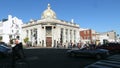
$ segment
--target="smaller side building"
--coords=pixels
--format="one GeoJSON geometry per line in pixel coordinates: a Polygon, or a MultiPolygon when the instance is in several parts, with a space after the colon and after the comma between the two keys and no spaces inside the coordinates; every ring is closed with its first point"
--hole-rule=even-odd
{"type": "Polygon", "coordinates": [[[112,30],[113,31],[109,31],[105,32],[99,34],[99,39],[101,43],[102,44],[108,42],[117,42],[117,37],[116,32],[112,30]]]}
{"type": "Polygon", "coordinates": [[[109,42],[117,42],[117,37],[116,32],[112,30],[113,31],[102,32],[104,33],[99,33],[94,30],[90,29],[86,29],[80,28],[80,32],[81,42],[90,44],[93,43],[97,45],[99,44],[103,44],[109,42]]]}
{"type": "Polygon", "coordinates": [[[21,38],[21,32],[22,34],[21,29],[22,31],[21,25],[23,24],[22,20],[17,18],[18,17],[13,17],[10,15],[9,14],[7,19],[4,19],[0,21],[0,37],[1,39],[0,40],[4,42],[9,44],[10,42],[10,40],[17,39],[21,41],[22,41],[21,38]]]}
{"type": "Polygon", "coordinates": [[[91,29],[86,29],[80,28],[80,32],[81,42],[91,44],[91,43],[95,43],[96,41],[96,37],[97,39],[96,35],[97,35],[96,31],[95,31],[91,29]]]}

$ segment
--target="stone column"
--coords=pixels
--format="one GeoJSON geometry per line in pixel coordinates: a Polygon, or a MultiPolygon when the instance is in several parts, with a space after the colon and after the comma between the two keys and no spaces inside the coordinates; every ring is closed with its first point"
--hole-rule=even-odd
{"type": "Polygon", "coordinates": [[[74,41],[76,44],[76,30],[74,30],[74,41]]]}
{"type": "Polygon", "coordinates": [[[28,29],[28,34],[29,42],[32,42],[32,39],[31,36],[32,38],[31,33],[31,29],[28,29]]]}
{"type": "Polygon", "coordinates": [[[78,30],[77,28],[76,33],[76,42],[79,42],[80,40],[79,28],[78,30]]]}
{"type": "Polygon", "coordinates": [[[74,30],[72,30],[72,41],[74,44],[74,30]]]}
{"type": "Polygon", "coordinates": [[[60,38],[61,30],[61,26],[59,25],[57,25],[57,32],[55,36],[56,36],[57,44],[57,46],[59,42],[60,44],[60,38]]]}
{"type": "Polygon", "coordinates": [[[65,30],[66,40],[66,47],[68,47],[69,38],[68,37],[68,29],[65,30]]]}
{"type": "Polygon", "coordinates": [[[40,27],[41,26],[37,27],[37,45],[40,46],[40,27]]]}
{"type": "Polygon", "coordinates": [[[46,26],[42,26],[45,28],[42,30],[42,37],[41,35],[42,39],[42,46],[45,47],[46,47],[46,26]]]}
{"type": "Polygon", "coordinates": [[[65,31],[67,30],[63,29],[63,45],[65,45],[66,41],[66,36],[65,31]]]}
{"type": "Polygon", "coordinates": [[[70,29],[68,29],[68,43],[70,43],[70,29]]]}
{"type": "Polygon", "coordinates": [[[38,27],[36,28],[37,30],[37,45],[38,47],[40,43],[39,40],[39,33],[38,32],[40,31],[38,27]]]}

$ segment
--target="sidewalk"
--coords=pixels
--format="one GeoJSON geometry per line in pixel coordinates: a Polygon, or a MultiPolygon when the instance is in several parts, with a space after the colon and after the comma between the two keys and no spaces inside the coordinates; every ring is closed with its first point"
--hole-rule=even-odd
{"type": "Polygon", "coordinates": [[[43,48],[54,48],[52,47],[43,47],[39,46],[35,46],[33,47],[27,47],[24,49],[32,49],[43,48]]]}

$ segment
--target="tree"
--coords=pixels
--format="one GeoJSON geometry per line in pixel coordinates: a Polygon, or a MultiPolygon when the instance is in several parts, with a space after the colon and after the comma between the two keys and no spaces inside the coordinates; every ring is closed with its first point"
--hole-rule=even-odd
{"type": "Polygon", "coordinates": [[[29,39],[27,36],[24,40],[25,44],[26,43],[30,40],[29,39]]]}
{"type": "Polygon", "coordinates": [[[0,36],[0,41],[2,41],[2,36],[0,36]]]}

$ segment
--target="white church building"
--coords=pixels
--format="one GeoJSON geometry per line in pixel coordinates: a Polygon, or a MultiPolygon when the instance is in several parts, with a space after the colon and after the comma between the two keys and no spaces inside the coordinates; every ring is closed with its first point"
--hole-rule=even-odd
{"type": "Polygon", "coordinates": [[[21,37],[22,31],[21,33],[22,29],[22,26],[21,25],[23,24],[22,20],[17,18],[18,17],[13,17],[10,15],[9,14],[7,19],[5,19],[1,20],[0,23],[0,36],[1,40],[0,41],[2,41],[9,44],[10,42],[10,40],[16,39],[20,39],[18,40],[22,41],[21,37]]]}
{"type": "Polygon", "coordinates": [[[27,37],[32,44],[33,45],[35,44],[36,46],[47,47],[56,47],[58,45],[66,45],[66,47],[67,47],[69,43],[78,43],[80,39],[79,31],[79,27],[80,28],[78,24],[75,24],[73,20],[70,22],[69,22],[62,20],[57,19],[56,13],[52,10],[50,5],[49,3],[46,10],[44,10],[44,12],[42,14],[40,19],[38,20],[30,20],[30,22],[26,24],[23,24],[22,27],[22,39],[25,39],[27,37]]]}

